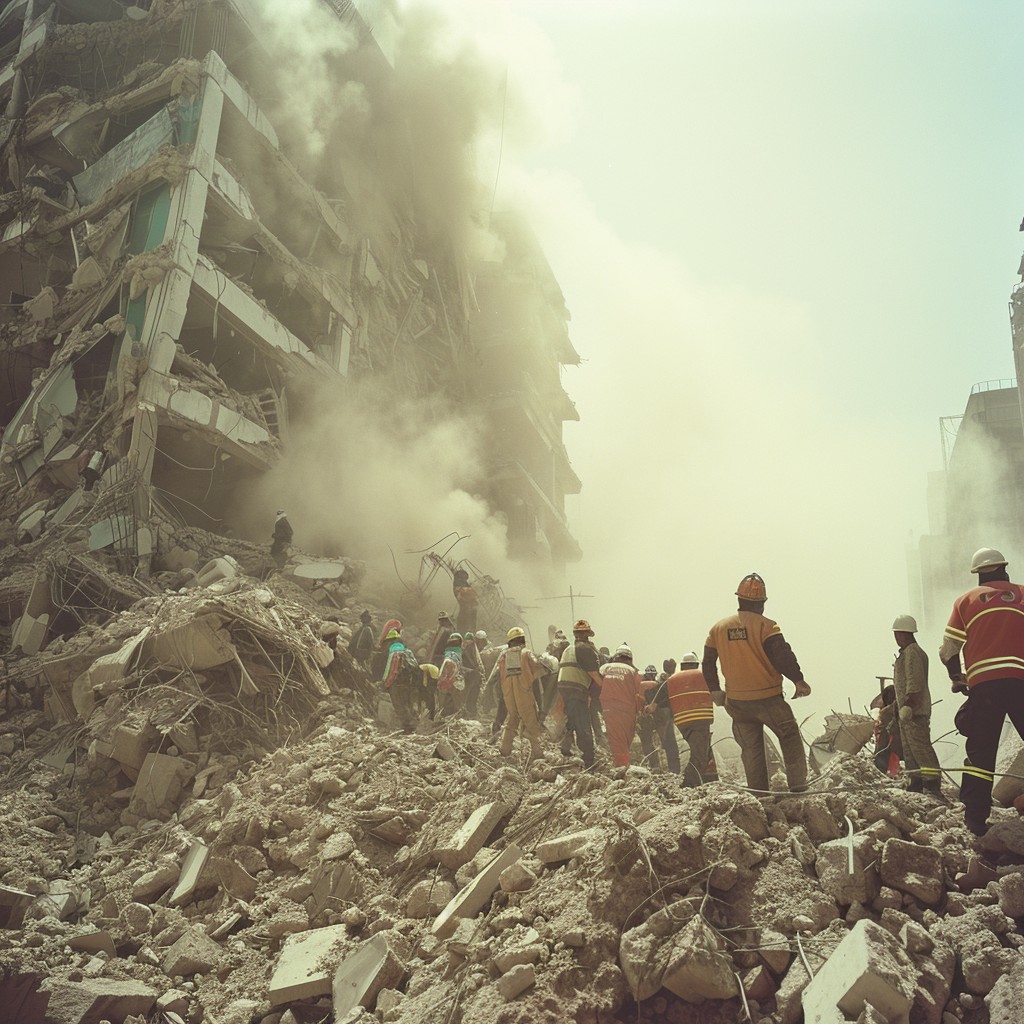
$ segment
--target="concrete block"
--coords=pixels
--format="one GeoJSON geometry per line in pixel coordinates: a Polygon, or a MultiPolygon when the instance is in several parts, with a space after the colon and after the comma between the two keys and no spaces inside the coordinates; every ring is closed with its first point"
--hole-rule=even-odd
{"type": "Polygon", "coordinates": [[[537,876],[521,862],[517,862],[505,869],[499,878],[499,885],[504,892],[521,892],[529,890],[537,881],[537,876]]]}
{"type": "Polygon", "coordinates": [[[338,966],[331,985],[334,1020],[339,1023],[356,1006],[372,1009],[378,993],[383,989],[395,987],[405,974],[405,966],[397,957],[383,934],[377,934],[365,942],[353,953],[345,958],[338,966]]]}
{"type": "Polygon", "coordinates": [[[149,753],[145,759],[134,788],[129,809],[135,813],[148,817],[163,817],[173,812],[180,798],[184,784],[193,773],[193,766],[181,759],[164,754],[149,753]]]}
{"type": "Polygon", "coordinates": [[[599,839],[602,833],[598,827],[567,834],[540,843],[535,850],[536,855],[545,866],[566,861],[578,856],[587,846],[599,839]]]}
{"type": "Polygon", "coordinates": [[[334,967],[323,967],[323,961],[340,956],[341,951],[349,942],[345,924],[340,924],[291,935],[285,940],[270,982],[268,996],[271,1006],[277,1006],[291,1001],[330,994],[334,967]]]}
{"type": "Polygon", "coordinates": [[[135,1015],[147,1016],[157,1000],[157,992],[146,985],[133,981],[123,981],[106,978],[87,978],[77,982],[64,981],[52,978],[41,983],[40,991],[50,994],[46,1020],[52,1024],[92,1024],[104,1020],[120,1024],[128,1017],[135,1015]]]}
{"type": "Polygon", "coordinates": [[[148,872],[137,879],[132,888],[132,897],[135,902],[145,903],[156,899],[176,882],[179,876],[179,869],[173,865],[167,864],[148,872]]]}
{"type": "Polygon", "coordinates": [[[327,909],[337,909],[344,904],[355,902],[362,893],[363,883],[358,871],[351,863],[333,863],[324,864],[312,884],[309,897],[311,899],[310,912],[313,917],[327,909]]]}
{"type": "Polygon", "coordinates": [[[1019,960],[1016,966],[999,978],[985,998],[985,1004],[988,1010],[989,1024],[1019,1024],[1021,1017],[1021,1008],[1024,1004],[1024,960],[1019,960]]]}
{"type": "Polygon", "coordinates": [[[415,920],[420,920],[439,913],[451,900],[455,894],[455,888],[451,883],[440,880],[425,879],[418,883],[410,890],[406,905],[406,915],[415,920]]]}
{"type": "MultiPolygon", "coordinates": [[[[118,725],[112,731],[109,738],[110,750],[106,755],[120,763],[133,781],[137,779],[147,756],[157,744],[160,735],[148,723],[142,726],[118,725]]],[[[90,671],[90,682],[95,682],[90,671]]]]}
{"type": "Polygon", "coordinates": [[[762,964],[745,972],[743,976],[743,987],[748,999],[753,999],[760,1003],[766,1002],[775,995],[777,983],[769,970],[762,964]]]}
{"type": "Polygon", "coordinates": [[[189,1005],[189,994],[183,990],[177,989],[169,989],[157,999],[157,1009],[162,1012],[167,1012],[176,1013],[183,1016],[187,1014],[189,1005]]]}
{"type": "Polygon", "coordinates": [[[256,894],[258,884],[256,879],[245,868],[229,858],[214,858],[211,862],[211,868],[215,873],[223,889],[232,896],[250,903],[256,894]]]}
{"type": "Polygon", "coordinates": [[[868,836],[858,835],[851,838],[843,838],[823,843],[818,847],[814,866],[822,889],[842,906],[848,906],[853,903],[869,903],[878,896],[881,884],[877,863],[876,845],[868,836]],[[850,871],[851,845],[852,849],[853,871],[850,871]]]}
{"type": "Polygon", "coordinates": [[[911,895],[926,904],[935,905],[940,902],[945,891],[942,854],[939,849],[891,838],[883,846],[880,870],[882,881],[893,888],[911,895]]]}
{"type": "Polygon", "coordinates": [[[498,880],[503,870],[523,856],[523,852],[518,846],[511,844],[478,873],[450,902],[434,922],[431,931],[437,938],[447,938],[452,932],[458,919],[475,917],[489,900],[498,886],[498,880]]]}
{"type": "Polygon", "coordinates": [[[700,1003],[708,999],[728,999],[737,994],[737,984],[730,957],[721,951],[721,940],[700,916],[696,916],[688,922],[674,938],[672,951],[666,965],[662,981],[663,986],[687,1002],[700,1003]]]}
{"type": "Polygon", "coordinates": [[[759,936],[758,951],[762,959],[776,977],[780,977],[786,973],[793,957],[789,939],[782,933],[768,929],[762,929],[759,936]]]}
{"type": "Polygon", "coordinates": [[[191,845],[185,857],[177,884],[170,897],[169,906],[178,907],[190,902],[198,885],[203,870],[209,858],[209,848],[199,839],[195,839],[191,845]]]}
{"type": "Polygon", "coordinates": [[[913,1001],[916,973],[912,963],[903,951],[898,939],[885,929],[867,920],[861,920],[850,931],[802,992],[802,1002],[806,1024],[838,1024],[857,1019],[868,1004],[884,1015],[883,1019],[891,1024],[909,1024],[909,1012],[913,1001]]]}
{"type": "Polygon", "coordinates": [[[433,855],[439,863],[453,871],[471,860],[483,847],[500,820],[511,813],[512,808],[501,802],[491,802],[476,809],[464,823],[447,841],[443,842],[434,849],[433,855]]]}
{"type": "Polygon", "coordinates": [[[209,937],[203,929],[194,927],[187,931],[167,950],[162,963],[162,970],[170,977],[209,973],[219,962],[223,952],[220,946],[209,937]]]}
{"type": "Polygon", "coordinates": [[[499,978],[496,984],[499,991],[506,1001],[512,1001],[529,988],[535,984],[535,971],[532,964],[518,965],[499,978]]]}
{"type": "Polygon", "coordinates": [[[105,930],[95,929],[70,937],[67,941],[67,945],[73,950],[92,953],[104,951],[110,957],[116,956],[116,949],[110,933],[105,930]]]}

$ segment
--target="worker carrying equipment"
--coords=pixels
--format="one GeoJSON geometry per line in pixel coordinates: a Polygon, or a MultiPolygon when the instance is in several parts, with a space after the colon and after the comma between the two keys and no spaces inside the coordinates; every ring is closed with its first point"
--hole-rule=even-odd
{"type": "Polygon", "coordinates": [[[750,573],[742,579],[737,589],[736,596],[747,600],[756,601],[766,601],[766,588],[763,580],[758,573],[750,573]]]}

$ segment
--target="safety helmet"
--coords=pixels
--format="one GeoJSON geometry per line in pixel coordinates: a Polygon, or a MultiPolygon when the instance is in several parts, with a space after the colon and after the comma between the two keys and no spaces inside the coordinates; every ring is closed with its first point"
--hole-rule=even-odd
{"type": "Polygon", "coordinates": [[[462,646],[463,638],[462,633],[454,632],[449,635],[448,642],[449,645],[457,645],[462,646]]]}
{"type": "Polygon", "coordinates": [[[368,610],[364,610],[359,617],[361,621],[368,624],[372,619],[372,613],[368,610]]]}
{"type": "Polygon", "coordinates": [[[1006,558],[997,550],[992,548],[981,548],[973,554],[970,573],[979,573],[987,570],[994,569],[1005,566],[1007,562],[1006,558]]]}
{"type": "Polygon", "coordinates": [[[437,618],[439,622],[441,621],[450,619],[449,613],[443,610],[438,613],[437,618]]]}
{"type": "Polygon", "coordinates": [[[475,635],[475,639],[479,641],[485,641],[488,639],[488,635],[485,631],[481,629],[476,631],[475,635]]]}
{"type": "Polygon", "coordinates": [[[763,580],[758,573],[749,573],[741,580],[736,592],[736,596],[747,600],[756,601],[762,601],[766,600],[766,588],[763,580]]]}
{"type": "Polygon", "coordinates": [[[464,642],[470,642],[474,641],[475,637],[472,632],[466,632],[462,638],[464,642]]]}
{"type": "Polygon", "coordinates": [[[392,628],[386,635],[386,639],[400,639],[400,633],[398,629],[392,628]]]}
{"type": "Polygon", "coordinates": [[[916,620],[913,616],[906,614],[901,614],[896,617],[893,623],[892,630],[898,632],[903,632],[916,633],[918,629],[916,620]]]}
{"type": "Polygon", "coordinates": [[[617,647],[614,653],[614,657],[628,657],[631,661],[633,655],[631,648],[624,642],[617,647]]]}
{"type": "Polygon", "coordinates": [[[511,627],[507,633],[507,641],[511,642],[512,640],[519,639],[525,639],[525,633],[521,627],[511,627]]]}
{"type": "Polygon", "coordinates": [[[644,670],[644,675],[656,675],[657,671],[656,667],[652,664],[648,664],[644,670]]]}
{"type": "Polygon", "coordinates": [[[686,665],[695,666],[699,664],[699,659],[695,652],[687,652],[681,657],[680,665],[686,665]]]}
{"type": "Polygon", "coordinates": [[[583,633],[590,636],[595,635],[588,621],[584,619],[581,619],[576,621],[573,627],[573,633],[583,633]]]}

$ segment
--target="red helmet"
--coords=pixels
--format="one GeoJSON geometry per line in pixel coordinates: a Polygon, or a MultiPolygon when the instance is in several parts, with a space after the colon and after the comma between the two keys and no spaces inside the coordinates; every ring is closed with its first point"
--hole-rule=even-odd
{"type": "Polygon", "coordinates": [[[735,595],[746,600],[757,601],[766,601],[766,588],[763,579],[756,573],[750,573],[741,580],[735,595]]]}
{"type": "Polygon", "coordinates": [[[593,637],[594,633],[588,621],[584,619],[576,620],[572,630],[574,634],[585,634],[593,637]]]}

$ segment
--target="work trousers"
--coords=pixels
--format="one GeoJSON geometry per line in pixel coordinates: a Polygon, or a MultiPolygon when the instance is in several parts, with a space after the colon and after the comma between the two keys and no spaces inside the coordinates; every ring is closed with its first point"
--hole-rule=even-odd
{"type": "Polygon", "coordinates": [[[393,683],[388,692],[396,715],[405,733],[411,733],[414,729],[418,717],[414,707],[414,683],[408,680],[400,678],[393,683]]]}
{"type": "Polygon", "coordinates": [[[653,770],[660,768],[660,760],[653,737],[657,736],[664,751],[668,770],[675,774],[679,774],[681,769],[679,750],[675,734],[675,729],[672,712],[669,708],[656,707],[651,715],[641,714],[637,722],[640,740],[644,755],[643,764],[653,770]]]}
{"type": "Polygon", "coordinates": [[[562,742],[562,752],[568,752],[575,736],[575,741],[580,750],[585,767],[593,767],[595,759],[594,736],[588,694],[561,689],[565,714],[565,732],[562,742]]]}
{"type": "Polygon", "coordinates": [[[506,757],[511,755],[514,741],[521,723],[531,744],[532,756],[540,756],[542,752],[540,737],[540,730],[532,687],[521,677],[509,677],[502,682],[502,692],[508,715],[500,747],[501,754],[506,757]]]}
{"type": "Polygon", "coordinates": [[[938,760],[930,739],[930,715],[915,716],[908,720],[900,720],[900,728],[906,768],[911,774],[909,788],[912,792],[924,789],[932,791],[940,791],[941,777],[938,760]]]}
{"type": "Polygon", "coordinates": [[[465,703],[465,717],[477,719],[478,715],[478,705],[482,678],[478,671],[470,669],[464,669],[465,689],[464,693],[465,703]]]}
{"type": "Polygon", "coordinates": [[[956,723],[959,730],[966,738],[966,757],[959,797],[965,806],[965,822],[968,828],[977,833],[982,832],[991,809],[995,765],[1002,728],[1007,715],[1020,736],[1024,739],[1024,680],[1015,678],[988,680],[971,688],[968,699],[957,714],[956,723]]]}
{"type": "Polygon", "coordinates": [[[733,721],[733,735],[740,747],[748,788],[757,791],[769,792],[769,781],[764,741],[764,729],[766,725],[776,736],[780,745],[790,791],[797,792],[806,790],[807,764],[803,741],[793,711],[782,695],[756,700],[726,700],[725,708],[733,721]]]}
{"type": "Polygon", "coordinates": [[[689,759],[683,777],[683,786],[694,788],[704,783],[718,780],[717,769],[712,769],[711,754],[711,720],[700,720],[677,726],[689,749],[689,759]]]}
{"type": "Polygon", "coordinates": [[[613,764],[617,766],[628,766],[630,762],[629,748],[635,733],[637,715],[635,710],[627,710],[607,707],[602,709],[607,736],[613,764]]]}

